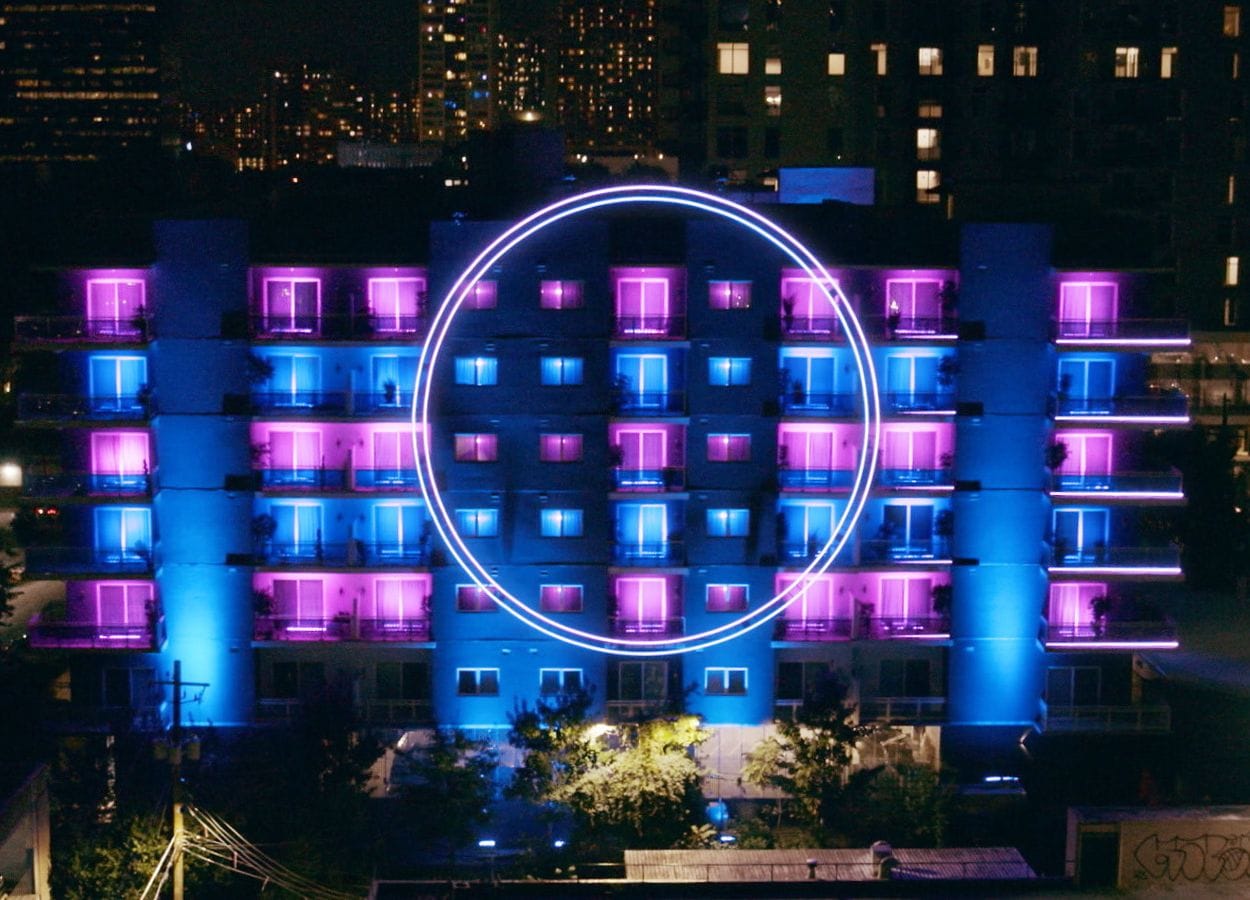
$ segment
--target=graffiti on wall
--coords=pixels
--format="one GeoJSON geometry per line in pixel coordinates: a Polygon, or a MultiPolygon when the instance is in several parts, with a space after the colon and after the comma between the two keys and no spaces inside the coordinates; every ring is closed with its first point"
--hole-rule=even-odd
{"type": "Polygon", "coordinates": [[[1136,880],[1160,880],[1194,882],[1210,882],[1250,878],[1250,832],[1226,834],[1207,833],[1192,837],[1171,836],[1162,837],[1157,831],[1146,836],[1135,845],[1131,856],[1138,870],[1134,873],[1136,880]]]}

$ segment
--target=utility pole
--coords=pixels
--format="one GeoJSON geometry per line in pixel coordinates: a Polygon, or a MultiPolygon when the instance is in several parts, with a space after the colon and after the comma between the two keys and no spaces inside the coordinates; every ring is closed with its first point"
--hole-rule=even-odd
{"type": "Polygon", "coordinates": [[[183,688],[190,686],[206,690],[208,683],[184,682],[181,676],[181,660],[174,660],[172,679],[156,683],[171,686],[173,695],[171,728],[166,741],[157,743],[158,758],[165,758],[169,761],[171,777],[171,798],[173,845],[172,872],[172,900],[184,900],[184,850],[185,842],[184,795],[181,768],[184,750],[190,759],[198,759],[200,746],[195,738],[184,743],[182,723],[183,688]]]}

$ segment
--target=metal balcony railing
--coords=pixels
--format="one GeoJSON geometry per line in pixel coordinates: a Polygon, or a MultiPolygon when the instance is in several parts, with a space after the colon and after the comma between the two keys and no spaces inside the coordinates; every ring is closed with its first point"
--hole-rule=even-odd
{"type": "Polygon", "coordinates": [[[427,323],[425,315],[377,316],[361,313],[284,316],[252,315],[249,320],[249,332],[252,337],[262,339],[297,340],[344,339],[367,340],[410,340],[423,335],[427,323]]]}
{"type": "Polygon", "coordinates": [[[416,468],[379,468],[375,469],[353,469],[353,477],[356,489],[371,490],[414,489],[420,485],[416,468]]]}
{"type": "Polygon", "coordinates": [[[1129,569],[1138,568],[1180,567],[1180,557],[1178,548],[1174,546],[1152,547],[1109,547],[1097,545],[1083,548],[1059,547],[1052,548],[1049,565],[1062,568],[1112,567],[1129,569]]]}
{"type": "Polygon", "coordinates": [[[1188,321],[1175,319],[1124,319],[1112,321],[1058,320],[1053,324],[1055,339],[1095,343],[1101,340],[1113,340],[1119,343],[1129,341],[1140,340],[1146,343],[1162,340],[1183,341],[1189,338],[1188,321]]]}
{"type": "Polygon", "coordinates": [[[685,413],[685,393],[680,391],[650,391],[616,390],[613,395],[613,412],[636,415],[680,415],[685,413]]]}
{"type": "Polygon", "coordinates": [[[815,316],[787,315],[783,313],[781,317],[781,331],[784,338],[794,340],[828,340],[835,336],[840,337],[841,333],[839,321],[836,316],[815,316]]]}
{"type": "Polygon", "coordinates": [[[633,469],[617,467],[613,469],[615,488],[620,491],[651,492],[660,492],[668,490],[679,491],[684,490],[685,480],[685,470],[681,467],[669,467],[653,469],[633,469]]]}
{"type": "Polygon", "coordinates": [[[250,394],[251,409],[256,412],[269,412],[287,415],[316,415],[323,414],[342,415],[348,411],[348,393],[344,391],[299,390],[295,391],[264,392],[260,391],[250,394]]]}
{"type": "Polygon", "coordinates": [[[884,468],[878,469],[877,478],[878,484],[889,487],[939,487],[953,485],[951,468],[884,468]]]}
{"type": "Polygon", "coordinates": [[[429,552],[427,546],[418,544],[406,545],[396,543],[355,541],[344,543],[291,542],[281,543],[271,542],[256,554],[260,565],[303,566],[319,566],[375,568],[421,566],[428,565],[429,552]]]}
{"type": "Polygon", "coordinates": [[[1140,494],[1178,494],[1182,492],[1182,482],[1180,473],[1150,473],[1078,474],[1056,473],[1052,479],[1051,492],[1098,492],[1140,494]]]}
{"type": "Polygon", "coordinates": [[[432,701],[428,699],[394,699],[372,698],[365,701],[362,715],[368,723],[382,723],[390,725],[421,725],[433,722],[433,710],[432,701]]]}
{"type": "Polygon", "coordinates": [[[32,617],[28,625],[27,633],[31,647],[50,649],[71,649],[134,650],[155,651],[164,645],[166,633],[164,617],[158,615],[149,622],[138,624],[103,624],[69,621],[53,618],[41,613],[32,617]]]}
{"type": "Polygon", "coordinates": [[[135,316],[124,319],[92,318],[81,316],[64,315],[60,316],[16,316],[14,323],[14,334],[16,342],[26,344],[51,343],[145,343],[152,335],[151,320],[148,316],[135,316]]]}
{"type": "Polygon", "coordinates": [[[22,489],[23,496],[32,497],[115,496],[133,496],[150,495],[152,491],[152,477],[147,474],[98,474],[83,472],[64,472],[53,474],[34,474],[29,472],[24,474],[22,489]]]}
{"type": "Polygon", "coordinates": [[[849,640],[852,634],[853,620],[849,618],[803,619],[791,619],[781,618],[777,619],[774,628],[774,639],[781,641],[830,641],[849,640]]]}
{"type": "Polygon", "coordinates": [[[151,397],[138,395],[125,396],[95,397],[79,394],[53,394],[25,393],[18,396],[18,418],[23,421],[42,420],[65,421],[141,421],[155,413],[155,407],[151,397]]]}
{"type": "Polygon", "coordinates": [[[905,413],[950,411],[955,408],[955,391],[951,389],[941,389],[931,392],[882,392],[882,408],[888,413],[905,413]]]}
{"type": "Polygon", "coordinates": [[[666,542],[627,543],[619,542],[614,545],[613,552],[614,562],[619,565],[634,566],[652,566],[683,565],[685,560],[685,548],[682,542],[670,539],[666,542]]]}
{"type": "Polygon", "coordinates": [[[1138,396],[1084,397],[1056,397],[1053,406],[1056,416],[1074,416],[1095,418],[1105,416],[1158,417],[1174,418],[1188,416],[1188,397],[1179,393],[1160,393],[1138,396]]]}
{"type": "Polygon", "coordinates": [[[1058,733],[1089,732],[1168,733],[1171,729],[1170,707],[1163,705],[1126,704],[1122,705],[1075,705],[1067,706],[1047,705],[1044,710],[1041,725],[1044,731],[1058,733]]]}
{"type": "Polygon", "coordinates": [[[25,559],[27,575],[110,574],[150,574],[154,570],[150,552],[137,550],[128,551],[96,549],[89,547],[44,546],[27,548],[25,559]]]}
{"type": "Polygon", "coordinates": [[[888,538],[876,538],[862,541],[860,546],[861,560],[872,562],[901,561],[943,560],[949,558],[948,540],[936,537],[929,539],[916,539],[908,540],[888,538]]]}
{"type": "Polygon", "coordinates": [[[1120,643],[1176,641],[1177,633],[1175,623],[1165,619],[1134,621],[1118,621],[1112,618],[1103,623],[1089,623],[1073,625],[1047,625],[1046,638],[1048,643],[1078,642],[1082,643],[1095,642],[1120,643]]]}
{"type": "Polygon", "coordinates": [[[868,621],[867,637],[882,640],[947,636],[950,626],[949,619],[941,616],[911,617],[898,617],[872,616],[868,621]]]}
{"type": "Polygon", "coordinates": [[[682,315],[653,315],[633,316],[615,315],[614,320],[613,336],[617,338],[646,340],[684,337],[686,329],[686,317],[682,315]]]}
{"type": "Polygon", "coordinates": [[[370,641],[381,641],[428,642],[431,638],[431,624],[428,617],[415,619],[375,618],[360,619],[358,631],[361,640],[370,641]]]}
{"type": "Polygon", "coordinates": [[[314,618],[276,615],[257,616],[254,623],[254,637],[258,640],[287,641],[341,641],[356,640],[370,642],[429,642],[431,633],[429,618],[358,618],[345,614],[335,616],[314,618]]]}
{"type": "Polygon", "coordinates": [[[854,415],[859,408],[860,394],[853,392],[816,392],[794,389],[780,393],[778,400],[783,414],[794,416],[847,417],[854,415]]]}
{"type": "Polygon", "coordinates": [[[614,616],[610,618],[610,633],[615,636],[648,637],[646,636],[658,637],[677,636],[683,634],[685,629],[685,617],[675,617],[651,619],[640,619],[636,617],[614,616]]]}
{"type": "Polygon", "coordinates": [[[924,724],[942,722],[946,717],[946,697],[876,697],[859,701],[860,722],[924,724]]]}

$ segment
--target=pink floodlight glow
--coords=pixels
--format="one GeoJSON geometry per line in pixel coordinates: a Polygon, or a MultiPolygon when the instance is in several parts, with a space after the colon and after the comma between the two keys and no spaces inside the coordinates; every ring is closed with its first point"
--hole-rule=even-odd
{"type": "Polygon", "coordinates": [[[1053,496],[1069,498],[1110,500],[1121,499],[1146,500],[1184,500],[1184,492],[1156,491],[1091,490],[1079,490],[1057,489],[1050,492],[1053,496]]]}
{"type": "Polygon", "coordinates": [[[1066,649],[1113,650],[1145,650],[1149,649],[1162,650],[1170,650],[1179,648],[1179,642],[1175,640],[1167,640],[1153,641],[1149,640],[1135,641],[1127,641],[1049,640],[1044,643],[1047,648],[1066,649]]]}
{"type": "Polygon", "coordinates": [[[490,592],[500,606],[541,634],[585,649],[625,656],[667,655],[698,650],[728,641],[772,619],[807,588],[808,578],[800,578],[748,613],[723,625],[691,635],[648,639],[622,639],[579,630],[535,611],[499,584],[469,549],[460,535],[437,487],[431,461],[433,373],[456,314],[465,304],[475,284],[513,248],[555,223],[591,210],[628,205],[665,205],[690,209],[728,220],[772,245],[821,285],[821,293],[847,338],[858,371],[864,421],[859,465],[847,502],[827,541],[801,574],[805,576],[824,573],[850,538],[869,495],[880,438],[880,401],[875,369],[863,331],[846,298],[836,286],[829,292],[830,276],[814,255],[791,235],[755,211],[719,197],[684,188],[646,185],[606,188],[567,198],[540,210],[510,227],[477,256],[451,287],[434,318],[419,361],[413,411],[413,426],[419,425],[418,478],[431,518],[452,557],[479,586],[490,592]]]}
{"type": "Polygon", "coordinates": [[[1193,341],[1188,337],[1166,338],[1074,338],[1068,337],[1056,339],[1055,343],[1059,345],[1082,346],[1120,346],[1143,347],[1189,347],[1193,341]]]}
{"type": "Polygon", "coordinates": [[[1093,414],[1085,415],[1060,414],[1054,417],[1055,422],[1077,422],[1089,424],[1092,420],[1101,423],[1144,424],[1189,424],[1190,416],[1137,416],[1093,414]]]}
{"type": "Polygon", "coordinates": [[[1078,574],[1083,576],[1094,575],[1124,575],[1147,576],[1180,576],[1183,572],[1179,566],[1143,566],[1139,567],[1127,566],[1048,566],[1047,571],[1052,574],[1078,574]]]}

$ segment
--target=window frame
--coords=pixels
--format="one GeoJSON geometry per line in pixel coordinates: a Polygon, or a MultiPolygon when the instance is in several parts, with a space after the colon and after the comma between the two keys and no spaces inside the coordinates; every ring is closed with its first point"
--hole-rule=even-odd
{"type": "Polygon", "coordinates": [[[712,666],[704,668],[704,693],[708,696],[747,696],[749,689],[749,667],[712,666]],[[735,676],[741,676],[741,689],[735,689],[735,676]],[[718,686],[714,682],[714,678],[719,680],[718,686]]]}
{"type": "Polygon", "coordinates": [[[457,667],[456,672],[457,696],[500,696],[500,668],[484,667],[457,667]],[[473,690],[465,690],[465,674],[473,673],[473,690]],[[490,682],[493,672],[493,684],[490,682]]]}

